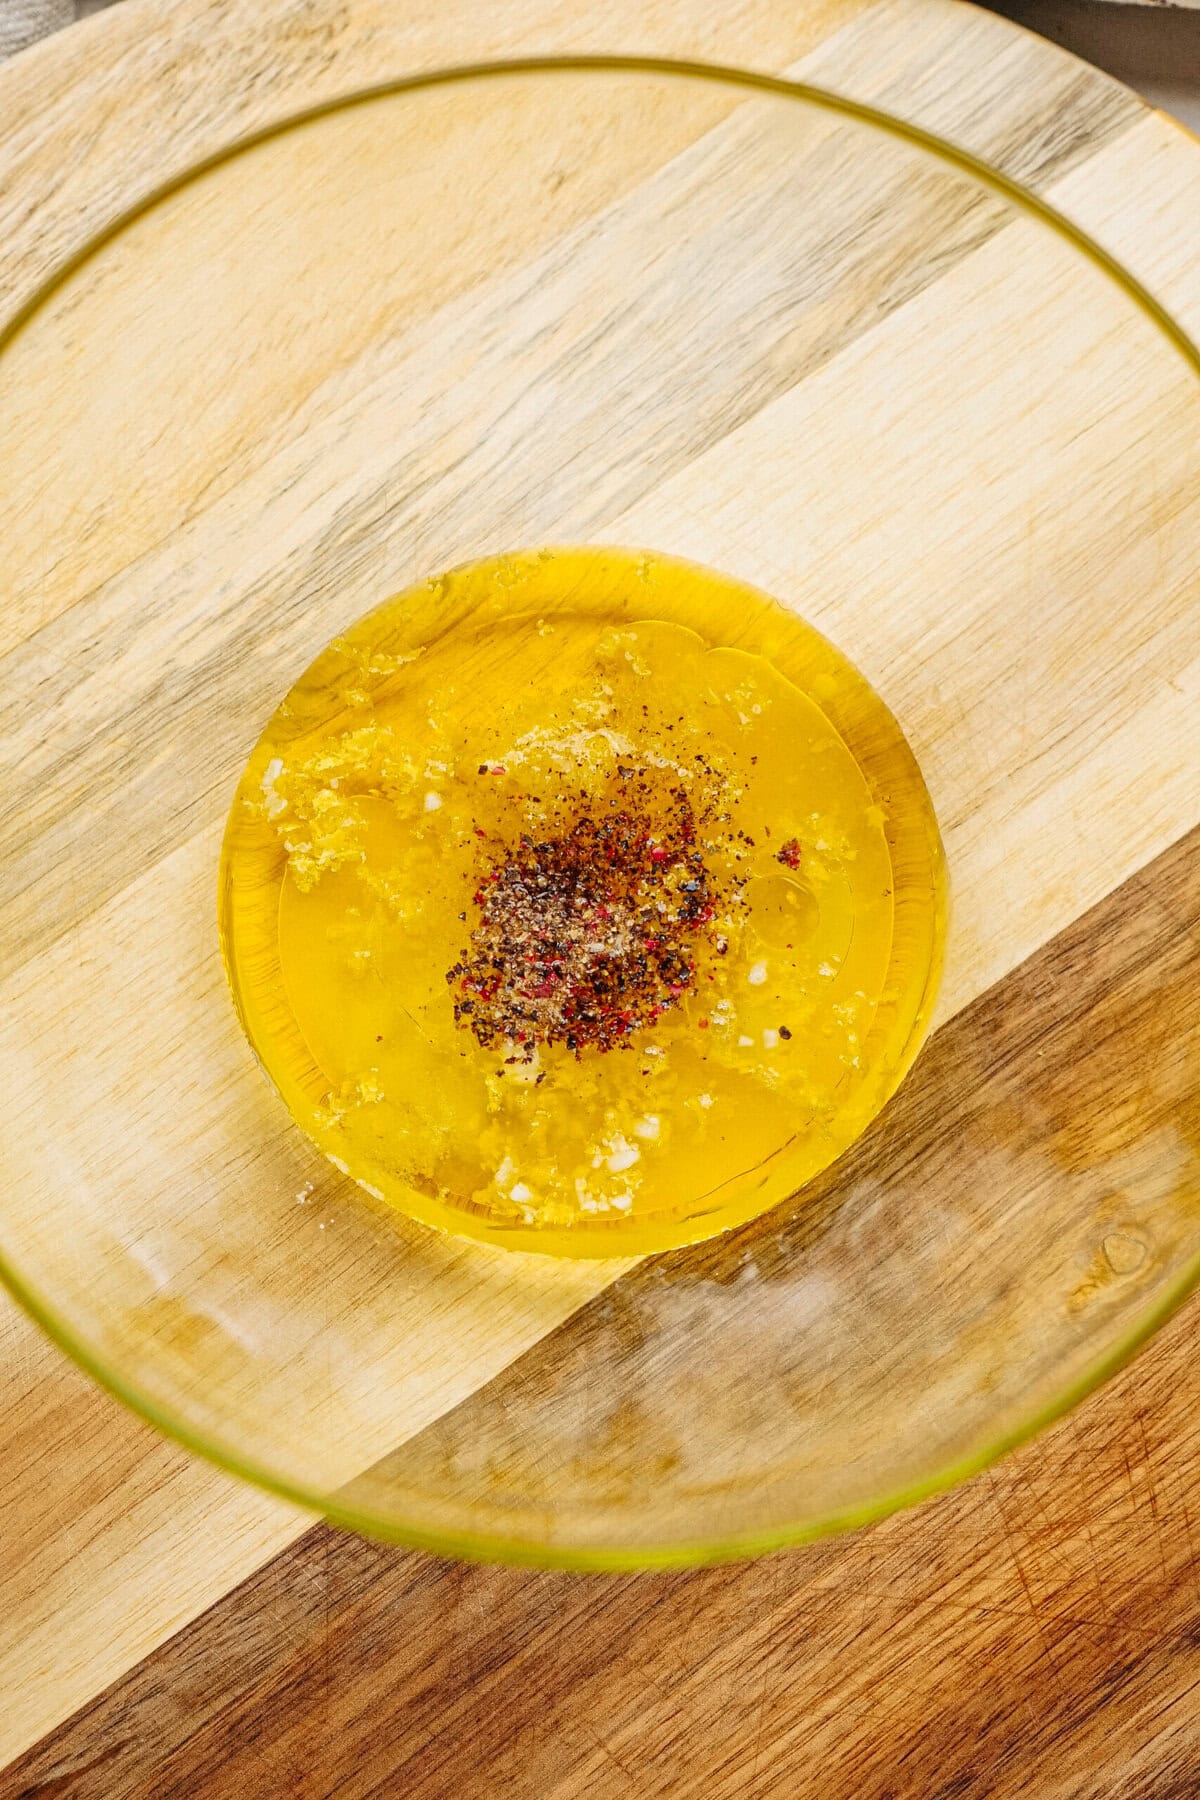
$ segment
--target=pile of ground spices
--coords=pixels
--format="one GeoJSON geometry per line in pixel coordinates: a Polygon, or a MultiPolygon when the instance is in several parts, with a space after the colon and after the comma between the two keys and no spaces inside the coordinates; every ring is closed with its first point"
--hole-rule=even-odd
{"type": "Polygon", "coordinates": [[[564,803],[562,818],[536,839],[524,831],[509,845],[483,835],[486,859],[473,899],[478,912],[467,947],[447,973],[457,1022],[471,1030],[482,1047],[506,1046],[508,1063],[533,1061],[537,1045],[561,1044],[578,1055],[588,1048],[604,1051],[627,1045],[638,1029],[652,1024],[695,988],[698,954],[714,939],[713,922],[721,901],[704,859],[703,826],[711,820],[711,803],[700,806],[686,784],[663,788],[661,775],[622,765],[612,786],[594,795],[581,790],[564,803]]]}

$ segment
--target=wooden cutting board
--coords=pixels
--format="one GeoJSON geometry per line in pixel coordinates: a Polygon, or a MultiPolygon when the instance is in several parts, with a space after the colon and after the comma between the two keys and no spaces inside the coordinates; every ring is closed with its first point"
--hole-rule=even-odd
{"type": "MultiPolygon", "coordinates": [[[[743,1568],[618,1580],[460,1568],[350,1540],[186,1457],[97,1392],[5,1302],[0,1329],[0,1763],[0,1796],[168,1794],[769,1795],[1192,1795],[1200,1778],[1200,1734],[1188,1694],[1200,1678],[1200,1573],[1193,1558],[1188,1491],[1199,1462],[1190,1306],[1129,1371],[1048,1437],[958,1492],[855,1538],[743,1568]]],[[[1200,147],[1110,82],[1002,21],[947,0],[859,0],[611,1],[601,10],[570,0],[271,0],[131,0],[0,70],[0,319],[11,314],[55,265],[144,192],[252,127],[387,73],[534,50],[676,55],[798,73],[818,65],[824,80],[868,101],[894,89],[898,69],[916,121],[1026,170],[1200,335],[1200,147]]],[[[1164,918],[1163,963],[1141,970],[1151,995],[1169,983],[1185,1032],[1200,991],[1196,784],[1182,778],[1129,880],[1056,938],[1054,952],[1102,975],[1133,918],[1164,918]]],[[[1002,982],[1006,1017],[1036,1016],[1037,956],[1002,982]]],[[[1015,1034],[1013,1057],[1035,1057],[1033,1029],[1015,1034]]]]}

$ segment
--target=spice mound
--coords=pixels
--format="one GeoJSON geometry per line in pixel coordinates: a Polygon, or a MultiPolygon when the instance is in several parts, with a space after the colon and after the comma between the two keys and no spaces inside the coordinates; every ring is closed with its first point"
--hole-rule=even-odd
{"type": "Polygon", "coordinates": [[[510,1050],[506,1063],[531,1062],[539,1044],[562,1044],[575,1053],[628,1046],[633,1034],[663,1017],[695,986],[699,957],[721,947],[712,925],[721,900],[700,844],[713,810],[711,800],[694,798],[684,785],[665,789],[658,773],[618,764],[615,784],[595,795],[580,788],[552,833],[521,834],[514,844],[494,844],[485,837],[489,859],[472,900],[479,911],[469,946],[448,972],[456,1021],[470,1029],[484,1049],[503,1042],[510,1050]]]}

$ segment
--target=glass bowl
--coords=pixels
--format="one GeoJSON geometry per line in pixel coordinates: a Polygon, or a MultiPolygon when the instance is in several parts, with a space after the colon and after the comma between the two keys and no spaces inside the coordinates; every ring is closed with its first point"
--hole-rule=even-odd
{"type": "Polygon", "coordinates": [[[217,1462],[352,1527],[453,1553],[624,1568],[747,1553],[871,1519],[977,1469],[1088,1391],[1176,1305],[1200,1273],[1197,1080],[1200,914],[1193,756],[1200,578],[1200,356],[1152,297],[1054,209],[949,145],[828,92],[727,70],[610,59],[455,70],[350,96],[229,149],[122,220],[60,273],[0,343],[0,538],[5,550],[1,1064],[7,1093],[0,1273],[77,1361],[148,1418],[217,1462]],[[215,911],[221,831],[241,771],[273,709],[319,652],[376,604],[455,565],[547,544],[622,544],[707,565],[792,607],[860,669],[897,720],[929,786],[945,842],[953,909],[933,1034],[895,1098],[842,1159],[789,1200],[721,1237],[645,1257],[544,1257],[438,1234],[365,1194],[317,1153],[255,1063],[225,989],[215,911]]]}

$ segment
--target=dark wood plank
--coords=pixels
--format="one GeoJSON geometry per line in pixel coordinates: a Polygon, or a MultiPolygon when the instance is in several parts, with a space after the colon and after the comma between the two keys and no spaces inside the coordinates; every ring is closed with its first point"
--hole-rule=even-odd
{"type": "Polygon", "coordinates": [[[586,1577],[451,1565],[316,1529],[0,1778],[0,1795],[100,1800],[158,1796],[456,1796],[820,1796],[822,1800],[990,1800],[994,1796],[1193,1800],[1200,1761],[1200,1575],[1193,1532],[1200,1444],[1191,1305],[1131,1370],[1045,1439],[957,1492],[863,1534],[755,1563],[664,1576],[586,1577]]]}
{"type": "MultiPolygon", "coordinates": [[[[1200,1781],[1200,1576],[1192,1512],[1200,1513],[1200,1373],[1191,1344],[1199,1313],[1191,1302],[1128,1370],[1052,1431],[960,1489],[870,1530],[769,1559],[693,1572],[615,1577],[456,1566],[316,1528],[0,1776],[0,1800],[253,1796],[535,1797],[701,1795],[710,1800],[814,1795],[814,1800],[982,1800],[1035,1793],[1046,1800],[1192,1800],[1200,1781]]],[[[1157,1101],[1193,1139],[1199,1134],[1200,836],[1194,834],[938,1034],[926,1076],[959,1082],[965,1056],[972,1072],[971,1119],[1008,1100],[1014,1079],[1037,1080],[1047,1028],[1075,1033],[1057,1048],[1054,1093],[1060,1125],[1094,1097],[1095,1057],[1152,1054],[1175,1072],[1157,1101]]],[[[890,1127],[885,1117],[856,1156],[886,1155],[890,1127]]],[[[560,1333],[566,1349],[587,1341],[587,1311],[560,1333]]],[[[460,1408],[459,1423],[487,1419],[487,1391],[460,1408]]],[[[910,1157],[935,1154],[936,1110],[910,1157]]],[[[718,1266],[730,1243],[702,1248],[718,1266]]]]}

